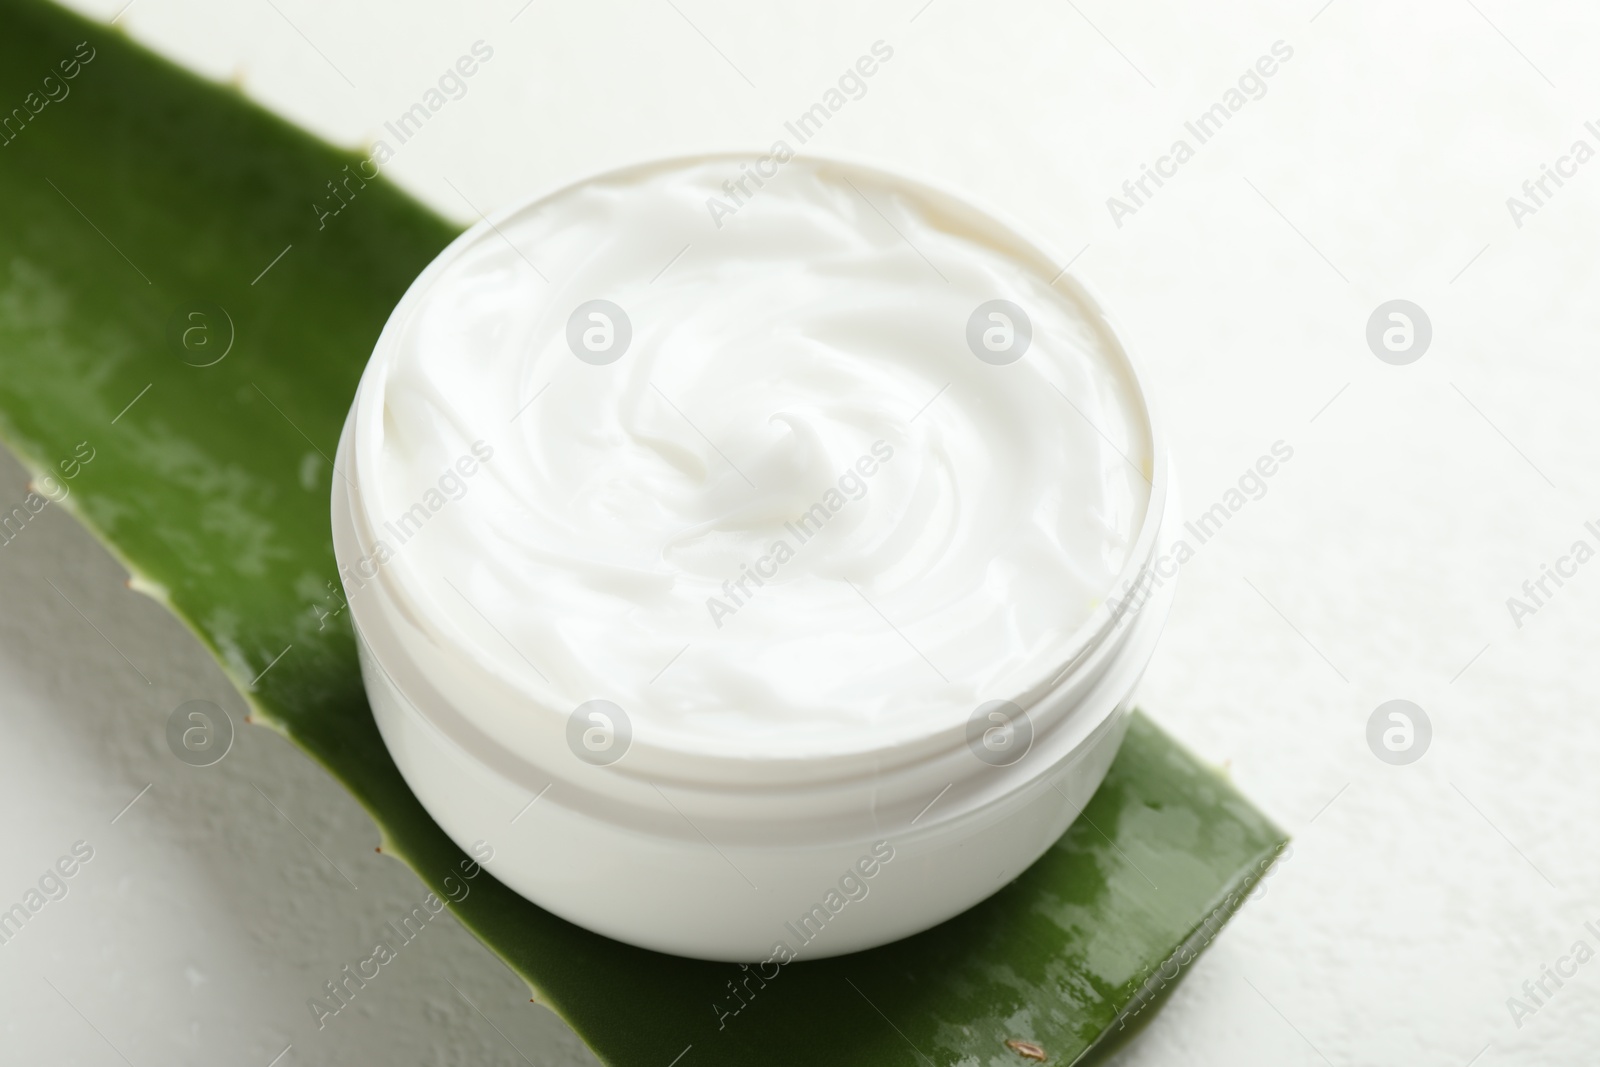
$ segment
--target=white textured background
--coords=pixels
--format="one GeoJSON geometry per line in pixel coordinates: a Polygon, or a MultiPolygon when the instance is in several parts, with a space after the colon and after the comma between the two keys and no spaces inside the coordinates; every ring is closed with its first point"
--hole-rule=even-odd
{"type": "MultiPolygon", "coordinates": [[[[1158,386],[1192,517],[1280,438],[1295,457],[1184,571],[1175,615],[1147,678],[1144,704],[1295,834],[1293,855],[1206,955],[1122,1064],[1592,1064],[1600,1038],[1600,962],[1589,962],[1518,1028],[1505,1001],[1600,922],[1599,562],[1590,564],[1519,630],[1504,603],[1597,520],[1600,159],[1588,164],[1519,230],[1504,201],[1600,121],[1600,17],[1590,5],[1474,0],[1194,4],[946,0],[763,6],[708,0],[430,5],[278,0],[139,0],[118,22],[134,37],[340,143],[370,139],[480,37],[496,56],[386,169],[437,209],[465,221],[498,204],[637,158],[716,147],[764,147],[877,38],[896,55],[811,146],[934,177],[1006,209],[1063,252],[1115,310],[1158,386]],[[1104,203],[1279,39],[1295,51],[1268,87],[1119,230],[1104,203]],[[1368,715],[1392,696],[1418,701],[1434,722],[1433,747],[1413,766],[1381,764],[1363,740],[1368,715]],[[1396,296],[1418,302],[1434,322],[1433,347],[1408,368],[1379,363],[1362,336],[1371,310],[1396,296]]],[[[0,550],[0,906],[10,905],[77,838],[93,844],[95,859],[0,954],[0,1059],[9,1064],[247,1064],[334,1064],[572,1064],[592,1061],[571,1034],[453,920],[440,918],[320,1034],[303,1002],[423,893],[408,870],[373,852],[375,830],[342,789],[274,734],[242,726],[234,751],[215,768],[190,769],[166,751],[162,726],[179,702],[211,698],[241,719],[244,706],[190,636],[153,603],[125,591],[117,564],[53,507],[0,550]]],[[[2,461],[0,505],[21,501],[24,474],[2,461]]],[[[108,18],[122,1],[81,3],[108,18]]]]}

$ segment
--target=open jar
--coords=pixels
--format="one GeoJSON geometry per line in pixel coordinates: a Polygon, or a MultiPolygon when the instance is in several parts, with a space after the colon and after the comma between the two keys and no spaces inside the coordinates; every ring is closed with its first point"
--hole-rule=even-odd
{"type": "Polygon", "coordinates": [[[1096,300],[1015,229],[952,195],[871,167],[779,153],[659,161],[597,176],[499,213],[460,236],[415,281],[384,327],[341,436],[332,505],[334,537],[373,711],[390,752],[418,798],[449,835],[512,889],[578,925],[650,949],[710,959],[785,962],[869,948],[928,928],[985,898],[1019,874],[1062,834],[1098,786],[1122,739],[1134,687],[1153,651],[1174,587],[1152,569],[1172,514],[1166,458],[1136,368],[1096,300]]]}

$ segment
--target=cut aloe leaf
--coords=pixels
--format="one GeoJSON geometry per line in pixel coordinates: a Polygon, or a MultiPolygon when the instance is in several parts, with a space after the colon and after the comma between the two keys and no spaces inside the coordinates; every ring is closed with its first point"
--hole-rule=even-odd
{"type": "MultiPolygon", "coordinates": [[[[226,90],[175,68],[107,29],[45,4],[0,0],[0,107],[0,177],[0,433],[33,473],[41,494],[59,497],[125,563],[137,588],[163,600],[214,652],[262,722],[275,726],[349,788],[380,826],[387,852],[400,856],[439,894],[465,857],[424,812],[393,765],[369,713],[338,588],[328,522],[332,454],[361,370],[385,319],[407,285],[457,231],[383,180],[349,181],[358,157],[329,147],[226,90]],[[330,218],[320,211],[333,181],[349,204],[330,218]],[[84,441],[96,457],[86,467],[72,463],[84,441]]],[[[1100,1053],[1141,1023],[1262,873],[1285,836],[1227,784],[1141,715],[1085,816],[1029,871],[984,904],[925,934],[864,954],[787,966],[763,984],[736,967],[684,960],[624,946],[565,923],[482,876],[452,912],[611,1064],[1024,1064],[1039,1050],[1057,1064],[1100,1053]]]]}

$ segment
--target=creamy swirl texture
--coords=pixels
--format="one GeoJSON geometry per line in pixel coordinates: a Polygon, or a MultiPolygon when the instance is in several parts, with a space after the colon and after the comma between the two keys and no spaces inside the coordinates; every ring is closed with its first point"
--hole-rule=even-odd
{"type": "Polygon", "coordinates": [[[715,227],[704,204],[741,172],[738,159],[719,157],[646,166],[566,189],[477,231],[422,282],[382,375],[382,424],[376,471],[363,471],[368,527],[387,547],[384,577],[436,641],[512,681],[531,707],[561,714],[597,698],[626,709],[636,739],[663,746],[781,759],[880,748],[963,723],[980,703],[1032,693],[1056,672],[1126,565],[1149,503],[1150,431],[1136,380],[1096,312],[1045,258],[1001,226],[939,194],[856,166],[793,159],[715,227]]]}

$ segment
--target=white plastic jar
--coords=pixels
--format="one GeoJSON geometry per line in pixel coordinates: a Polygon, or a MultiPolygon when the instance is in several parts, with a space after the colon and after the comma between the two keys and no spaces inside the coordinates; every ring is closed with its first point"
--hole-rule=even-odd
{"type": "Polygon", "coordinates": [[[341,437],[332,505],[334,539],[376,722],[403,776],[443,829],[509,887],[573,923],[646,948],[714,960],[783,962],[860,950],[921,931],[984,899],[1020,873],[1063,833],[1096,789],[1121,742],[1134,687],[1152,653],[1174,586],[1151,570],[1172,514],[1166,456],[1134,365],[1098,304],[1048,256],[1005,224],[948,193],[865,166],[810,158],[727,156],[666,160],[595,177],[502,212],[458,237],[410,287],[381,334],[341,437]]]}

